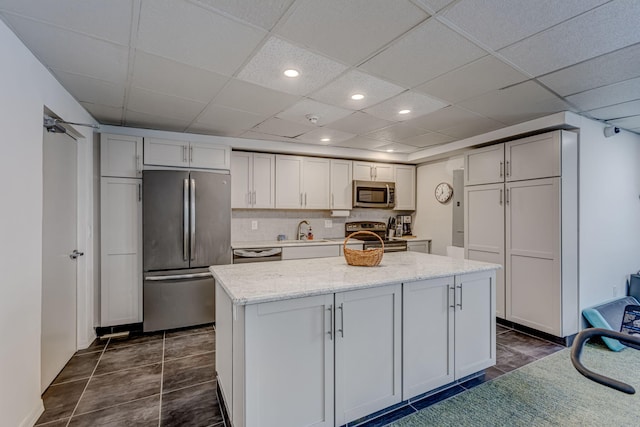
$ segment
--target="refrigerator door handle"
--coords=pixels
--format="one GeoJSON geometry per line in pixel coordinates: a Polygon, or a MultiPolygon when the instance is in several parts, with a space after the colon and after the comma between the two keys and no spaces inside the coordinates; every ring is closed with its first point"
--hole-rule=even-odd
{"type": "Polygon", "coordinates": [[[195,254],[196,250],[195,245],[196,217],[195,194],[196,188],[195,179],[190,179],[190,257],[191,261],[195,261],[195,254]]]}
{"type": "Polygon", "coordinates": [[[188,261],[188,253],[189,249],[188,245],[189,235],[189,180],[184,178],[183,183],[183,261],[188,261]]]}
{"type": "Polygon", "coordinates": [[[145,278],[145,281],[160,281],[177,280],[188,279],[203,278],[212,277],[212,272],[204,272],[202,273],[187,274],[177,275],[155,276],[149,276],[145,278]]]}

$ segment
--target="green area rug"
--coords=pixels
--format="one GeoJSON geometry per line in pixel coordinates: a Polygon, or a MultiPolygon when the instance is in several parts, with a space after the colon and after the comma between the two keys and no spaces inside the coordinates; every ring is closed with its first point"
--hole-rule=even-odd
{"type": "Polygon", "coordinates": [[[390,425],[396,427],[437,426],[619,426],[640,425],[640,350],[628,349],[615,353],[599,345],[586,345],[581,358],[584,365],[594,371],[630,384],[636,389],[636,394],[628,395],[590,381],[579,374],[570,362],[570,349],[565,349],[448,399],[421,410],[390,425]]]}

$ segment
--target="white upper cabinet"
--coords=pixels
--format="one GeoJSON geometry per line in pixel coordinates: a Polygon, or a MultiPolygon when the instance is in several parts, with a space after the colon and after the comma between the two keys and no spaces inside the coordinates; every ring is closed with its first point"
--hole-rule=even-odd
{"type": "Polygon", "coordinates": [[[395,210],[415,210],[416,206],[416,170],[415,166],[401,165],[395,165],[395,178],[393,181],[396,183],[395,190],[396,203],[395,210]]]}
{"type": "Polygon", "coordinates": [[[234,151],[231,156],[232,196],[232,208],[273,208],[275,205],[275,155],[271,154],[239,152],[234,151]]]}
{"type": "Polygon", "coordinates": [[[142,178],[142,161],[143,147],[142,138],[138,137],[110,134],[101,134],[100,141],[101,167],[101,176],[132,178],[142,178]]]}
{"type": "Polygon", "coordinates": [[[344,160],[332,159],[330,162],[331,173],[330,171],[331,202],[330,209],[352,209],[352,183],[353,179],[352,168],[352,161],[348,160],[344,160]]]}
{"type": "Polygon", "coordinates": [[[330,189],[330,159],[282,155],[276,155],[276,208],[287,209],[329,209],[330,189]]]}
{"type": "Polygon", "coordinates": [[[469,152],[465,153],[464,186],[504,182],[505,167],[504,162],[504,144],[497,144],[491,146],[473,150],[469,152]]]}
{"type": "Polygon", "coordinates": [[[150,138],[144,137],[144,164],[152,166],[189,167],[207,169],[230,169],[230,151],[229,147],[212,144],[172,140],[157,138],[150,138]]]}
{"type": "Polygon", "coordinates": [[[389,164],[354,161],[353,164],[353,180],[374,181],[393,182],[395,178],[394,173],[395,165],[389,164]]]}
{"type": "Polygon", "coordinates": [[[561,133],[558,131],[553,132],[521,139],[505,143],[505,173],[506,181],[518,181],[522,180],[553,177],[561,175],[561,133]]]}

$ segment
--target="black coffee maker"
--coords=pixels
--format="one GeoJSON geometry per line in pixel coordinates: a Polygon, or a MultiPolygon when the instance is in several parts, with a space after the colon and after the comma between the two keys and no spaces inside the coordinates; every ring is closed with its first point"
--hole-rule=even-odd
{"type": "Polygon", "coordinates": [[[412,221],[411,215],[397,215],[396,219],[397,225],[397,230],[401,230],[402,236],[407,236],[412,234],[411,225],[411,219],[412,221]]]}

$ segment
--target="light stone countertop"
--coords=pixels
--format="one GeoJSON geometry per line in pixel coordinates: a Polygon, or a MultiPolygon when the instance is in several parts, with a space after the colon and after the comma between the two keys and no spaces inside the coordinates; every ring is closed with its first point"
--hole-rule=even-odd
{"type": "MultiPolygon", "coordinates": [[[[285,247],[308,246],[337,245],[342,245],[344,241],[344,238],[330,238],[328,239],[300,240],[287,240],[279,241],[275,240],[269,241],[250,241],[236,242],[238,241],[231,242],[231,249],[248,249],[271,248],[285,247]]],[[[361,244],[365,242],[355,239],[350,239],[348,243],[351,244],[361,244]]]]}
{"type": "Polygon", "coordinates": [[[461,274],[499,269],[501,265],[413,252],[384,253],[381,264],[376,267],[358,267],[348,265],[343,257],[337,257],[214,266],[209,267],[217,283],[221,285],[235,305],[243,305],[325,294],[425,279],[444,277],[461,274]]]}

